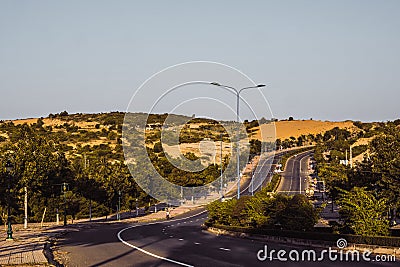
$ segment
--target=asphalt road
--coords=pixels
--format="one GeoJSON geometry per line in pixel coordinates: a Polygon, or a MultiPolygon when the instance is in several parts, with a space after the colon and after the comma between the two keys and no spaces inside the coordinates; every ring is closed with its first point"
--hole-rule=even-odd
{"type": "Polygon", "coordinates": [[[261,159],[254,173],[254,184],[253,186],[250,179],[242,185],[241,195],[252,195],[252,193],[257,191],[271,181],[276,165],[281,159],[286,152],[280,152],[278,151],[272,156],[261,159]]]}
{"type": "MultiPolygon", "coordinates": [[[[206,218],[206,213],[200,209],[184,216],[188,218],[175,218],[169,221],[153,223],[130,225],[124,224],[96,225],[92,228],[70,233],[63,238],[59,240],[58,244],[63,252],[69,253],[70,259],[67,266],[201,266],[327,266],[335,266],[339,264],[343,266],[393,266],[395,263],[368,263],[330,262],[326,254],[325,260],[321,262],[311,262],[307,260],[299,262],[279,262],[276,252],[271,259],[259,260],[257,254],[263,258],[265,245],[268,252],[284,249],[287,257],[291,250],[296,249],[302,256],[302,251],[308,248],[288,246],[274,243],[241,238],[236,238],[225,236],[218,236],[202,230],[201,225],[206,218]]],[[[322,251],[317,250],[316,254],[318,258],[322,251]]]]}
{"type": "Polygon", "coordinates": [[[296,156],[291,157],[287,160],[285,170],[282,174],[282,179],[280,184],[276,192],[284,193],[289,195],[300,194],[304,194],[308,186],[307,179],[307,175],[306,171],[308,170],[307,159],[310,158],[313,152],[309,151],[300,153],[296,156]]]}
{"type": "MultiPolygon", "coordinates": [[[[286,258],[293,249],[297,250],[301,256],[302,251],[310,248],[290,246],[275,243],[244,238],[235,238],[227,236],[218,236],[202,230],[201,226],[204,222],[207,216],[203,208],[183,215],[175,217],[168,221],[132,225],[120,223],[112,224],[95,224],[87,225],[78,231],[73,231],[57,241],[60,251],[69,254],[66,266],[205,266],[209,267],[213,266],[339,266],[397,266],[398,264],[391,262],[387,263],[369,262],[350,262],[330,261],[326,253],[325,260],[321,262],[312,262],[308,260],[297,262],[290,261],[282,262],[277,259],[277,251],[282,249],[286,251],[286,258]],[[257,254],[263,258],[265,245],[269,252],[276,250],[274,256],[263,261],[258,259],[257,254]]],[[[290,194],[303,191],[305,189],[300,171],[301,164],[302,170],[306,170],[306,158],[311,154],[308,152],[300,154],[296,157],[288,160],[282,188],[290,194]]],[[[317,258],[321,253],[320,248],[316,252],[317,258]]]]}

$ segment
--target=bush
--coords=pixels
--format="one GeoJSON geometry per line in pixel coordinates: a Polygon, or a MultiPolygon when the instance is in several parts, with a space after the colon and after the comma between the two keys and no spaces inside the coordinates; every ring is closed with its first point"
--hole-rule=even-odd
{"type": "Polygon", "coordinates": [[[154,148],[153,149],[154,153],[159,153],[163,151],[163,150],[161,142],[158,142],[154,144],[154,148]]]}
{"type": "Polygon", "coordinates": [[[68,116],[68,112],[66,111],[62,111],[64,112],[60,112],[59,115],[62,117],[68,116]]]}
{"type": "Polygon", "coordinates": [[[112,131],[110,131],[108,135],[108,139],[111,140],[115,140],[117,137],[117,133],[116,133],[112,131]]]}

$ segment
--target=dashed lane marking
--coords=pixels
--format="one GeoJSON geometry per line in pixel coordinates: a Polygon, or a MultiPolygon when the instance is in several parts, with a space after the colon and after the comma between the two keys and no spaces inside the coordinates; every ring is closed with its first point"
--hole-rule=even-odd
{"type": "Polygon", "coordinates": [[[222,248],[222,247],[218,249],[226,251],[231,251],[231,249],[227,248],[222,248]]]}
{"type": "MultiPolygon", "coordinates": [[[[118,232],[117,236],[120,241],[124,244],[128,246],[137,250],[141,251],[141,252],[153,257],[179,265],[189,267],[193,267],[193,265],[181,262],[168,258],[160,256],[145,250],[130,243],[122,239],[121,234],[126,231],[130,229],[135,228],[139,226],[144,226],[142,225],[134,225],[123,229],[118,232]]],[[[174,221],[180,221],[189,219],[200,215],[206,212],[207,211],[203,211],[201,212],[185,218],[171,220],[174,221]]],[[[149,223],[143,225],[147,225],[162,224],[166,222],[152,222],[154,223],[149,223]]]]}

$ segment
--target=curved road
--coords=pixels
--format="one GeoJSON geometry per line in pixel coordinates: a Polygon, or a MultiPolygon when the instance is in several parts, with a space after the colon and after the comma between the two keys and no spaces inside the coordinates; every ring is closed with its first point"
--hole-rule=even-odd
{"type": "MultiPolygon", "coordinates": [[[[284,249],[288,253],[296,247],[262,241],[224,236],[219,236],[203,231],[200,226],[206,218],[205,210],[197,210],[178,218],[168,221],[144,224],[129,225],[125,224],[96,225],[92,228],[67,234],[64,238],[59,240],[62,251],[70,254],[70,259],[66,266],[141,266],[145,267],[150,266],[253,266],[335,266],[339,264],[343,266],[394,266],[394,263],[379,264],[375,263],[369,263],[329,262],[326,257],[324,262],[279,262],[275,251],[272,260],[259,261],[256,254],[267,245],[267,251],[284,249]]],[[[300,253],[307,248],[301,247],[297,248],[300,253]]],[[[317,255],[320,255],[320,251],[316,250],[317,255]]]]}
{"type": "MultiPolygon", "coordinates": [[[[244,238],[235,238],[227,236],[218,236],[202,230],[201,226],[204,222],[207,215],[203,208],[172,219],[168,221],[140,224],[94,224],[82,225],[80,230],[72,232],[57,241],[61,251],[69,254],[67,266],[208,266],[331,266],[335,266],[339,264],[343,266],[394,266],[396,263],[358,262],[332,262],[326,259],[322,262],[281,262],[276,259],[276,251],[271,260],[260,261],[257,257],[257,253],[267,245],[269,251],[283,249],[288,252],[296,248],[300,253],[307,248],[261,241],[244,238]]],[[[306,152],[288,160],[285,175],[280,188],[283,192],[290,194],[301,192],[305,189],[299,165],[306,171],[306,158],[310,156],[311,152],[306,152]]]]}
{"type": "Polygon", "coordinates": [[[256,181],[254,185],[253,187],[251,179],[245,182],[242,186],[241,195],[252,195],[252,192],[256,192],[261,188],[259,187],[264,187],[267,183],[271,182],[272,177],[277,163],[281,160],[282,156],[287,152],[285,151],[278,151],[272,156],[267,157],[260,160],[259,165],[254,173],[254,180],[259,182],[257,183],[256,181]]]}
{"type": "Polygon", "coordinates": [[[308,187],[307,174],[308,167],[307,165],[307,161],[313,153],[312,151],[305,151],[307,152],[300,153],[295,156],[289,158],[286,163],[285,170],[282,174],[281,182],[277,190],[278,193],[283,193],[291,195],[298,194],[303,194],[308,187]]]}

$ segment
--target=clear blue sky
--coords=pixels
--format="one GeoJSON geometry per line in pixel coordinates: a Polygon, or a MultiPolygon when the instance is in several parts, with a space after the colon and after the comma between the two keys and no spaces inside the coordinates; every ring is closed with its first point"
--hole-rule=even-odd
{"type": "MultiPolygon", "coordinates": [[[[125,111],[133,93],[148,77],[166,67],[179,63],[196,60],[216,61],[232,66],[244,72],[257,82],[269,84],[265,92],[275,117],[284,118],[291,116],[308,119],[382,121],[399,118],[400,80],[400,1],[349,1],[163,1],[0,1],[0,119],[22,118],[43,116],[65,110],[71,113],[80,112],[94,113],[118,110],[125,111]]],[[[258,101],[249,95],[249,101],[258,101]]]]}

